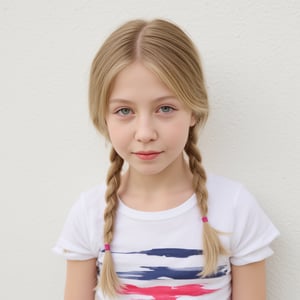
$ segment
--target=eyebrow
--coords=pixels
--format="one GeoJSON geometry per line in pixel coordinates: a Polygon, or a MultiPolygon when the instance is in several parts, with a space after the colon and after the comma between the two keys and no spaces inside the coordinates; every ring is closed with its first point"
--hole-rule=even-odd
{"type": "MultiPolygon", "coordinates": [[[[114,98],[109,100],[110,103],[130,103],[134,101],[132,101],[127,99],[119,98],[114,98]]],[[[173,95],[168,95],[164,96],[153,99],[154,102],[158,102],[163,101],[169,99],[175,99],[177,98],[173,95]]]]}

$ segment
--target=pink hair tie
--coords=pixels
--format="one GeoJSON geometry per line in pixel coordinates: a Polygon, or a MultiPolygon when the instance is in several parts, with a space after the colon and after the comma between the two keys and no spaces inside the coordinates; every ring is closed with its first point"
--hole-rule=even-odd
{"type": "Polygon", "coordinates": [[[202,222],[204,223],[208,222],[208,218],[205,216],[203,217],[202,218],[202,222]]]}
{"type": "Polygon", "coordinates": [[[105,251],[110,251],[110,244],[104,244],[104,247],[105,251]]]}

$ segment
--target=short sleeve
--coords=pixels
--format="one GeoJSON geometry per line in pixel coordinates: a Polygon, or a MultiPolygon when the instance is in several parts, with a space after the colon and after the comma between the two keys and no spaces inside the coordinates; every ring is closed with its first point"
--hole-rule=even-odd
{"type": "Polygon", "coordinates": [[[55,246],[52,250],[57,254],[62,255],[68,260],[85,260],[97,257],[98,254],[93,237],[96,233],[93,233],[93,224],[93,216],[90,215],[84,195],[84,193],[82,193],[71,209],[66,220],[59,238],[55,246]]]}
{"type": "Polygon", "coordinates": [[[236,198],[234,213],[234,230],[231,242],[231,263],[234,265],[243,265],[259,261],[271,256],[274,253],[270,247],[271,242],[279,235],[279,232],[259,205],[254,197],[243,187],[241,187],[236,198]]]}

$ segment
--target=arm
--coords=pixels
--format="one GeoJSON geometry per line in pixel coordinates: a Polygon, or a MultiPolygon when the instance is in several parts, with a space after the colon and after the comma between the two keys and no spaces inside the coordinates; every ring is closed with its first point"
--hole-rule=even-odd
{"type": "Polygon", "coordinates": [[[232,265],[232,300],[266,300],[266,291],[265,260],[253,263],[242,266],[236,266],[232,265]]]}
{"type": "Polygon", "coordinates": [[[94,288],[96,287],[97,279],[96,263],[96,259],[91,259],[84,261],[72,261],[68,260],[67,263],[66,284],[65,289],[65,293],[64,300],[94,300],[95,296],[94,288]]]}

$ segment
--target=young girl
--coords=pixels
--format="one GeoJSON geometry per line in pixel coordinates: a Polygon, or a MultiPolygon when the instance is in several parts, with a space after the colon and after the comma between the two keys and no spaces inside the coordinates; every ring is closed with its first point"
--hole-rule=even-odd
{"type": "Polygon", "coordinates": [[[135,20],[126,23],[110,35],[96,55],[91,68],[89,102],[91,117],[95,126],[110,142],[112,147],[106,185],[100,185],[82,194],[71,210],[55,250],[67,258],[65,300],[93,300],[96,293],[97,299],[145,299],[166,300],[170,299],[237,300],[265,300],[265,259],[272,254],[269,244],[279,233],[252,196],[241,184],[222,177],[206,174],[201,162],[201,156],[197,146],[198,132],[207,119],[208,103],[200,61],[194,45],[187,35],[175,25],[163,20],[144,21],[135,20]],[[122,167],[126,161],[126,169],[122,167]]]}

